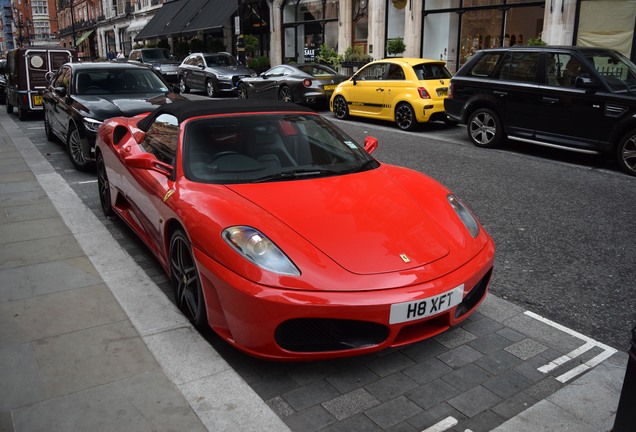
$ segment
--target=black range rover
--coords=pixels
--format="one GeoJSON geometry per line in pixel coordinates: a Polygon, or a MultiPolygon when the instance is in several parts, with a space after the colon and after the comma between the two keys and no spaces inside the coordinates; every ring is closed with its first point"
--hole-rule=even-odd
{"type": "Polygon", "coordinates": [[[620,166],[626,173],[636,176],[636,65],[620,53],[609,49],[577,47],[542,46],[538,47],[513,47],[478,51],[452,78],[448,97],[445,101],[445,111],[450,119],[467,125],[468,136],[475,145],[481,147],[496,147],[506,139],[589,153],[614,154],[620,166]]]}

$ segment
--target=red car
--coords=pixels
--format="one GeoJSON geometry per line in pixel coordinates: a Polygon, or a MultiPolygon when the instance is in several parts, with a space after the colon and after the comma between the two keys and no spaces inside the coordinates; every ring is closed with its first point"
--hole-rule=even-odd
{"type": "Polygon", "coordinates": [[[145,241],[171,277],[177,305],[197,328],[210,326],[219,336],[242,351],[261,358],[298,360],[343,357],[409,344],[437,335],[467,318],[485,297],[492,273],[495,247],[491,238],[461,201],[442,185],[419,172],[380,163],[370,155],[379,142],[368,136],[363,147],[312,110],[288,103],[243,100],[203,101],[169,103],[150,113],[130,118],[118,117],[105,121],[98,131],[96,151],[100,200],[106,216],[117,214],[145,241]]]}

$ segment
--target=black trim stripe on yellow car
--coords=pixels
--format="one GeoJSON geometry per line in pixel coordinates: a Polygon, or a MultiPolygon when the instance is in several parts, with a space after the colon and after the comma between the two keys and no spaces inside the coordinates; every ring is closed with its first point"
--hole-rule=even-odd
{"type": "Polygon", "coordinates": [[[351,106],[365,106],[374,107],[389,108],[393,105],[387,104],[376,104],[372,103],[356,102],[348,102],[348,105],[351,106]]]}

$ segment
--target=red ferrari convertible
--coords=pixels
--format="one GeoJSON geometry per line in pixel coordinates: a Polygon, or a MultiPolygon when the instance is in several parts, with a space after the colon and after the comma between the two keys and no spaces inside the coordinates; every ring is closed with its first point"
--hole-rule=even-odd
{"type": "Polygon", "coordinates": [[[210,326],[221,338],[248,354],[269,359],[322,359],[356,355],[417,342],[441,333],[469,316],[486,295],[493,268],[495,244],[461,200],[436,181],[416,171],[380,163],[369,154],[379,145],[376,139],[367,136],[363,147],[314,111],[292,104],[245,100],[203,101],[169,103],[150,113],[130,118],[119,117],[108,120],[99,128],[96,150],[99,192],[104,214],[120,216],[149,246],[170,276],[178,306],[196,327],[210,326]]]}

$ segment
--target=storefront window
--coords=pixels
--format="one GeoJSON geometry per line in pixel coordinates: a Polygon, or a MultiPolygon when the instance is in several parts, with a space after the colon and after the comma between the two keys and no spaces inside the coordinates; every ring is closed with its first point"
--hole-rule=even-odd
{"type": "Polygon", "coordinates": [[[577,36],[576,45],[583,46],[595,46],[615,49],[628,57],[632,55],[634,39],[634,24],[636,20],[636,0],[612,0],[608,1],[590,0],[582,0],[580,4],[580,18],[577,36]]]}
{"type": "Polygon", "coordinates": [[[423,56],[429,58],[440,58],[447,61],[447,67],[454,73],[479,49],[518,45],[526,45],[528,38],[537,38],[543,29],[544,3],[530,0],[465,0],[461,3],[456,0],[434,0],[426,2],[423,29],[423,56]],[[459,2],[462,8],[457,7],[459,2]],[[436,14],[436,9],[441,11],[436,14]]]}
{"type": "Polygon", "coordinates": [[[302,0],[287,2],[283,11],[284,39],[284,62],[294,61],[299,63],[316,61],[320,48],[324,44],[333,49],[337,49],[338,33],[338,0],[302,0]]]}

